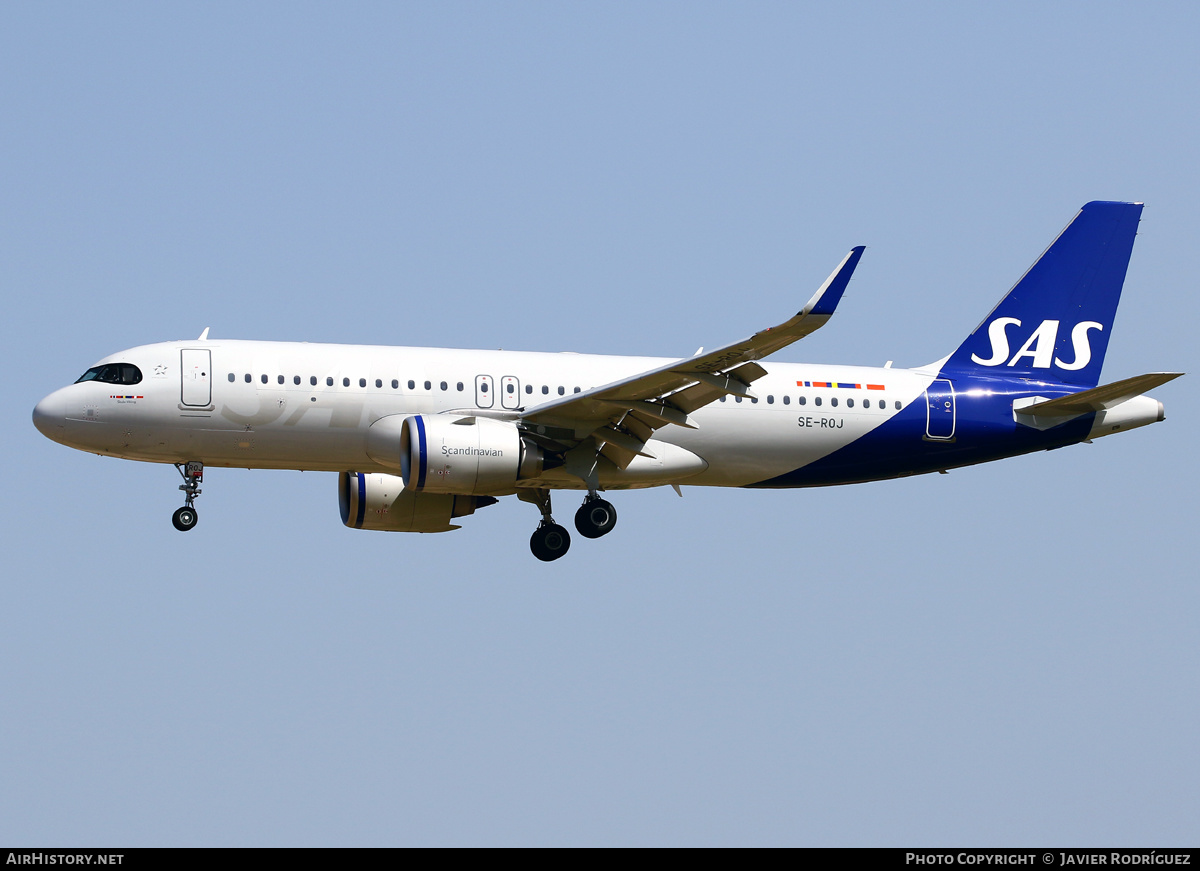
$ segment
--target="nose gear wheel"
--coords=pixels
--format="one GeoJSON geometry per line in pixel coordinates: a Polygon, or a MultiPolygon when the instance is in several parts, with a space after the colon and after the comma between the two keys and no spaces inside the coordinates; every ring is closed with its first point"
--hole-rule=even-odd
{"type": "Polygon", "coordinates": [[[190,531],[196,524],[198,520],[198,515],[194,508],[184,506],[178,509],[172,514],[172,522],[175,528],[182,532],[190,531]]]}
{"type": "Polygon", "coordinates": [[[203,479],[203,463],[196,461],[192,461],[185,464],[174,464],[177,470],[183,478],[184,483],[178,487],[185,494],[185,505],[174,512],[172,516],[172,522],[175,528],[182,532],[189,531],[195,527],[198,521],[198,514],[194,507],[194,501],[201,493],[200,484],[203,479]]]}

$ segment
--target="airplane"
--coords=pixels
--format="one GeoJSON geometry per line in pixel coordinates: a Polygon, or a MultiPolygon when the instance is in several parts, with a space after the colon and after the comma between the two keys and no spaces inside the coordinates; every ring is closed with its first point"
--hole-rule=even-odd
{"type": "Polygon", "coordinates": [[[1164,420],[1163,403],[1142,394],[1184,373],[1151,373],[1097,386],[1143,205],[1096,201],[1088,203],[956,351],[929,365],[910,369],[760,362],[825,325],[833,314],[865,249],[854,247],[796,316],[746,339],[679,359],[574,354],[271,342],[210,339],[207,327],[197,340],[148,344],[111,355],[35,405],[32,422],[49,439],[86,452],[176,466],[185,500],[171,519],[180,532],[195,529],[204,470],[209,466],[337,472],[341,520],[352,529],[439,533],[460,528],[454,521],[512,495],[539,508],[541,519],[529,542],[535,558],[549,562],[566,555],[572,537],[551,515],[552,491],[586,491],[574,523],[581,536],[594,540],[613,531],[618,514],[602,493],[659,486],[794,488],[856,483],[936,472],[1082,442],[1164,420]]]}

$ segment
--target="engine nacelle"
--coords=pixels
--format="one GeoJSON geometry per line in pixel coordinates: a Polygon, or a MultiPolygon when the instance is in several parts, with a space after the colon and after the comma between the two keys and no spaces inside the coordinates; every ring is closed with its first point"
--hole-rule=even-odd
{"type": "Polygon", "coordinates": [[[416,493],[470,494],[512,491],[518,478],[534,478],[541,474],[545,463],[544,454],[539,447],[523,439],[515,424],[482,417],[439,415],[417,415],[405,419],[400,433],[399,458],[405,488],[416,493]]]}
{"type": "Polygon", "coordinates": [[[420,494],[405,488],[401,477],[377,473],[341,472],[339,476],[339,499],[342,522],[352,528],[385,531],[420,532],[440,532],[461,528],[450,523],[451,519],[472,514],[476,509],[498,502],[494,497],[439,494],[420,494]]]}

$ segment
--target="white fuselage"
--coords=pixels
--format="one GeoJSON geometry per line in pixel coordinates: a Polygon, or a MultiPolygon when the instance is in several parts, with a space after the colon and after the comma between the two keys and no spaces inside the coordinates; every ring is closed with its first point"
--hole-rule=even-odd
{"type": "MultiPolygon", "coordinates": [[[[163,342],[131,349],[101,360],[138,365],[144,380],[131,386],[91,381],[66,386],[39,403],[40,427],[56,441],[96,453],[146,461],[177,463],[199,460],[210,466],[337,471],[396,472],[369,457],[364,442],[370,425],[389,416],[455,412],[503,418],[578,391],[600,386],[670,362],[666,359],[575,354],[242,341],[163,342]]],[[[924,393],[937,372],[841,366],[766,363],[767,375],[752,385],[756,401],[730,396],[692,413],[695,430],[671,425],[656,432],[655,442],[675,445],[703,459],[706,469],[689,471],[686,484],[742,487],[805,466],[877,428],[924,393]]],[[[647,464],[635,464],[621,480],[608,481],[610,487],[635,487],[672,482],[672,475],[645,474],[647,464]]],[[[548,486],[580,488],[583,483],[564,474],[548,486]]]]}

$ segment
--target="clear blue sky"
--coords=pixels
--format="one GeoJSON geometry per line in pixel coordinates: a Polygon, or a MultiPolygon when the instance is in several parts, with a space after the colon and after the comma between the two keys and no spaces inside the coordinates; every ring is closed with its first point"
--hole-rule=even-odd
{"type": "Polygon", "coordinates": [[[479,844],[1194,845],[1200,832],[1196,374],[1159,389],[1167,423],[1086,445],[926,478],[811,491],[656,490],[618,495],[619,529],[549,565],[528,555],[535,509],[508,499],[445,535],[375,534],[341,527],[332,474],[210,470],[198,530],[183,537],[169,523],[179,499],[175,470],[76,453],[40,437],[28,419],[34,402],[117,349],[212,331],[215,337],[678,355],[737,338],[792,314],[853,244],[869,247],[835,321],[780,360],[919,366],[950,352],[1088,199],[1147,202],[1104,372],[1107,380],[1196,365],[1200,13],[1194,3],[1085,3],[121,4],[26,2],[0,6],[0,282],[4,296],[3,578],[0,595],[0,842],[69,845],[479,844]]]}

